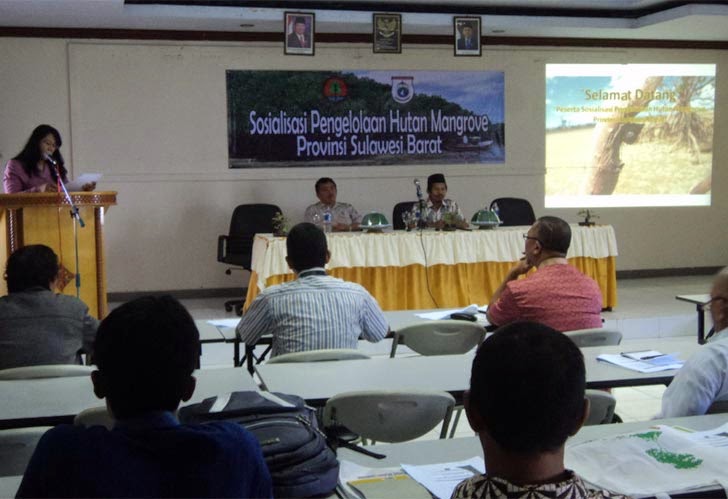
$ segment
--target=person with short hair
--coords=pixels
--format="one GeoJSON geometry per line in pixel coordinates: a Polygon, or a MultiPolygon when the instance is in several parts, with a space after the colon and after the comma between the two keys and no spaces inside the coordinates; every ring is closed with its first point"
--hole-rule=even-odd
{"type": "Polygon", "coordinates": [[[457,50],[478,50],[478,41],[475,35],[473,27],[469,24],[464,24],[460,31],[460,36],[457,41],[457,50]]]}
{"type": "Polygon", "coordinates": [[[294,20],[292,32],[287,35],[287,46],[291,48],[310,48],[311,46],[310,33],[307,33],[306,19],[301,16],[297,16],[294,20]]]}
{"type": "Polygon", "coordinates": [[[287,263],[296,276],[296,280],[267,288],[257,296],[241,319],[236,329],[238,335],[245,344],[255,344],[263,334],[273,334],[271,357],[287,353],[323,349],[356,349],[360,337],[371,342],[378,342],[386,336],[389,330],[387,321],[376,300],[360,285],[326,275],[324,267],[330,257],[325,234],[313,224],[304,222],[293,227],[287,237],[287,263]]]}
{"type": "Polygon", "coordinates": [[[534,322],[516,322],[500,328],[479,347],[472,365],[469,391],[465,393],[464,404],[469,423],[480,439],[484,455],[486,474],[474,476],[460,483],[452,494],[452,499],[472,499],[551,497],[576,499],[622,497],[603,490],[590,490],[580,477],[564,466],[565,441],[578,432],[588,415],[590,405],[585,397],[586,378],[583,354],[569,338],[550,327],[534,322]]]}
{"type": "Polygon", "coordinates": [[[446,213],[452,213],[454,217],[454,222],[457,227],[462,228],[467,228],[468,224],[461,210],[456,202],[446,197],[448,188],[445,177],[442,173],[436,173],[429,176],[427,180],[427,189],[428,197],[425,202],[424,209],[420,208],[419,203],[415,203],[411,210],[412,216],[410,217],[416,224],[417,218],[417,213],[420,213],[419,217],[425,222],[426,226],[440,229],[445,226],[446,213]]]}
{"type": "Polygon", "coordinates": [[[315,185],[316,196],[320,201],[307,207],[304,216],[304,221],[317,225],[321,225],[324,220],[324,216],[327,210],[332,214],[332,229],[335,231],[344,231],[357,230],[360,225],[362,217],[351,204],[341,202],[337,202],[337,186],[333,179],[326,177],[319,178],[315,185]]]}
{"type": "Polygon", "coordinates": [[[179,423],[175,414],[180,402],[192,398],[196,382],[193,374],[200,356],[199,333],[191,316],[179,302],[170,296],[147,296],[129,302],[113,310],[102,322],[98,330],[95,359],[98,367],[91,375],[95,395],[106,399],[107,409],[115,421],[114,428],[60,425],[48,431],[40,440],[25,473],[18,492],[19,497],[272,497],[271,479],[257,440],[239,424],[221,421],[197,425],[179,423]]]}
{"type": "Polygon", "coordinates": [[[0,369],[49,364],[80,364],[82,353],[92,355],[98,320],[89,315],[88,307],[79,298],[55,293],[59,267],[58,257],[50,247],[43,245],[27,245],[13,252],[7,262],[5,276],[9,294],[0,298],[0,369]]]}
{"type": "Polygon", "coordinates": [[[713,403],[718,402],[728,403],[728,267],[721,270],[714,278],[710,294],[710,301],[702,307],[709,310],[713,321],[715,332],[704,345],[687,360],[663,394],[661,412],[657,417],[663,418],[699,415],[705,414],[713,403]]]}
{"type": "Polygon", "coordinates": [[[490,323],[497,326],[503,325],[519,320],[528,320],[540,322],[560,331],[602,327],[601,313],[602,305],[601,290],[596,282],[569,264],[566,257],[571,241],[571,229],[568,223],[558,217],[546,216],[538,219],[524,235],[525,243],[524,258],[511,269],[491,299],[487,311],[487,317],[490,323]],[[518,278],[533,268],[537,268],[536,272],[522,279],[518,278]]]}

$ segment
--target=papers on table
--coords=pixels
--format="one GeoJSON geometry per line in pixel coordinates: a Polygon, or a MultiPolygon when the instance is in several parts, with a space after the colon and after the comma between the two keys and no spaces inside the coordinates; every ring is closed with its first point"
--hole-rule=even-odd
{"type": "Polygon", "coordinates": [[[82,190],[83,185],[91,183],[98,183],[102,177],[102,174],[98,173],[85,173],[87,174],[82,174],[75,179],[66,183],[66,188],[69,192],[78,191],[82,190]]]}
{"type": "Polygon", "coordinates": [[[464,480],[478,474],[485,473],[485,465],[482,457],[474,457],[464,461],[434,464],[430,465],[412,465],[402,464],[402,469],[410,476],[429,490],[433,495],[439,499],[449,499],[457,485],[464,480]]]}
{"type": "Polygon", "coordinates": [[[458,483],[467,478],[485,471],[484,461],[482,457],[475,457],[464,461],[426,465],[413,465],[403,464],[399,467],[389,468],[367,468],[345,460],[340,460],[340,481],[345,495],[350,498],[400,498],[404,497],[429,499],[433,496],[439,499],[449,499],[458,483]]]}
{"type": "Polygon", "coordinates": [[[477,304],[471,304],[470,306],[460,309],[436,310],[438,311],[423,313],[415,314],[417,317],[428,320],[438,320],[449,319],[452,313],[460,313],[475,314],[479,312],[479,311],[483,312],[487,309],[487,305],[479,308],[477,304]]]}
{"type": "Polygon", "coordinates": [[[207,323],[216,327],[236,328],[239,322],[240,322],[240,318],[232,318],[230,319],[222,319],[208,320],[207,323]]]}
{"type": "Polygon", "coordinates": [[[565,464],[586,480],[597,487],[632,496],[653,495],[663,493],[670,494],[694,491],[722,483],[728,483],[728,471],[725,465],[728,460],[728,447],[724,446],[728,432],[728,424],[710,431],[689,433],[684,429],[661,425],[644,431],[614,436],[573,445],[567,445],[565,464]]]}
{"type": "Polygon", "coordinates": [[[643,373],[649,373],[674,369],[680,369],[685,362],[677,358],[676,354],[662,354],[661,352],[653,350],[644,350],[646,351],[624,352],[617,354],[602,354],[597,356],[597,360],[611,363],[619,366],[625,368],[643,373]]]}

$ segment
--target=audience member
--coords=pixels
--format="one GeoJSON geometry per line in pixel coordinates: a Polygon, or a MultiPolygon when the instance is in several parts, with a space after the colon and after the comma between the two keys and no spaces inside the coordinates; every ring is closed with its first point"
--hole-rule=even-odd
{"type": "Polygon", "coordinates": [[[272,356],[295,352],[322,349],[346,348],[355,349],[360,337],[371,342],[379,342],[388,332],[388,324],[376,300],[360,285],[326,275],[324,267],[330,257],[325,234],[313,224],[301,223],[292,228],[287,237],[287,263],[296,275],[296,280],[265,289],[256,298],[237,326],[237,334],[244,343],[254,345],[263,334],[273,334],[272,356]]]}
{"type": "Polygon", "coordinates": [[[484,455],[486,475],[478,475],[461,482],[456,488],[452,497],[458,499],[520,498],[545,497],[570,499],[620,497],[603,490],[592,490],[572,471],[564,468],[564,451],[567,438],[577,433],[588,415],[589,405],[585,397],[585,368],[582,353],[568,337],[547,326],[532,322],[517,322],[500,328],[479,347],[472,365],[470,391],[465,393],[464,404],[469,423],[480,439],[484,455]]]}
{"type": "Polygon", "coordinates": [[[346,231],[358,229],[362,218],[351,204],[339,202],[337,202],[337,186],[333,179],[326,177],[322,177],[315,184],[316,195],[320,201],[307,207],[304,216],[305,221],[317,225],[321,225],[324,220],[324,216],[327,211],[331,212],[332,220],[332,227],[334,231],[346,231]]]}
{"type": "Polygon", "coordinates": [[[511,269],[492,297],[487,312],[489,323],[499,326],[519,320],[528,320],[542,323],[561,331],[602,327],[601,315],[602,301],[601,292],[596,282],[568,264],[566,257],[571,240],[571,230],[568,224],[560,218],[547,216],[538,219],[525,235],[525,257],[511,269]],[[523,279],[517,279],[534,267],[538,270],[523,279]]]}
{"type": "Polygon", "coordinates": [[[452,223],[459,228],[467,228],[468,224],[456,202],[450,199],[446,198],[448,187],[443,173],[437,173],[429,176],[427,182],[427,188],[428,198],[425,202],[424,209],[421,209],[417,202],[412,208],[412,220],[417,220],[416,213],[420,211],[420,218],[425,222],[426,226],[436,228],[444,228],[446,220],[446,214],[451,213],[453,218],[452,223]]]}
{"type": "Polygon", "coordinates": [[[127,303],[112,311],[100,324],[96,345],[96,361],[99,369],[91,374],[95,395],[106,400],[107,408],[116,421],[114,428],[61,425],[49,430],[40,440],[20,485],[18,497],[272,497],[270,477],[257,440],[240,425],[229,422],[215,422],[202,425],[181,425],[174,415],[181,401],[190,400],[195,388],[193,373],[200,354],[198,330],[186,309],[171,296],[141,298],[127,303]]]}
{"type": "Polygon", "coordinates": [[[29,245],[16,250],[7,261],[5,277],[9,294],[0,298],[0,369],[45,364],[71,364],[80,362],[80,352],[91,354],[98,324],[97,320],[88,314],[88,307],[80,300],[74,297],[54,293],[55,285],[59,270],[58,258],[51,248],[43,245],[29,245]]]}
{"type": "Polygon", "coordinates": [[[661,412],[659,416],[664,418],[705,414],[714,401],[728,403],[728,266],[715,276],[710,295],[710,301],[703,306],[703,310],[709,310],[713,320],[715,333],[704,346],[691,356],[677,374],[663,395],[661,412]]]}

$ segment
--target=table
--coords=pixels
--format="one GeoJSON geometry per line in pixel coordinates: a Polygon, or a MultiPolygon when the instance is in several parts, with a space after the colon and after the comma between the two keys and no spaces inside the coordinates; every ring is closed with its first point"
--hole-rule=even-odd
{"type": "Polygon", "coordinates": [[[698,318],[698,330],[697,328],[698,343],[703,344],[706,342],[704,333],[705,323],[705,313],[702,307],[710,300],[710,294],[694,294],[692,295],[677,295],[675,299],[695,304],[698,318]]]}
{"type": "MultiPolygon", "coordinates": [[[[363,390],[438,390],[450,392],[457,400],[461,400],[463,392],[469,387],[470,371],[474,352],[461,355],[419,356],[307,363],[259,364],[255,368],[266,390],[295,394],[304,398],[310,405],[323,406],[329,398],[340,393],[363,390]]],[[[677,338],[630,340],[616,346],[582,348],[585,360],[588,388],[602,388],[669,384],[677,371],[671,370],[654,373],[641,373],[596,360],[599,354],[638,350],[657,349],[667,353],[677,353],[681,359],[686,359],[700,347],[689,336],[677,338]]]]}
{"type": "MultiPolygon", "coordinates": [[[[394,310],[461,307],[474,303],[483,304],[487,303],[512,266],[521,258],[524,248],[523,235],[529,227],[503,227],[494,230],[456,231],[394,231],[375,234],[360,233],[342,233],[326,234],[332,258],[327,267],[330,275],[361,284],[375,297],[384,310],[394,310]]],[[[583,272],[596,280],[601,288],[604,308],[612,308],[617,306],[616,270],[617,245],[614,230],[611,226],[583,227],[573,224],[571,246],[568,254],[569,262],[583,272]]],[[[285,261],[286,252],[285,238],[259,233],[255,238],[252,256],[252,272],[245,304],[246,309],[260,291],[270,286],[294,279],[285,261]]]]}
{"type": "MultiPolygon", "coordinates": [[[[25,380],[0,381],[0,398],[3,402],[0,406],[0,429],[34,426],[50,426],[63,423],[71,423],[75,415],[84,409],[103,405],[105,402],[94,395],[90,376],[25,380]]],[[[195,392],[191,400],[181,405],[186,405],[199,402],[205,398],[229,392],[243,390],[258,390],[256,383],[245,370],[238,368],[222,368],[196,370],[194,374],[197,380],[195,392]]]]}
{"type": "MultiPolygon", "coordinates": [[[[386,455],[386,459],[378,460],[344,448],[338,449],[337,453],[340,460],[347,460],[369,468],[383,468],[396,467],[403,463],[419,465],[465,460],[475,456],[482,456],[483,452],[478,437],[429,440],[421,440],[392,444],[377,444],[372,450],[386,455]]],[[[583,428],[567,441],[566,457],[568,461],[570,446],[587,441],[625,433],[641,431],[657,424],[677,425],[697,430],[708,430],[719,426],[728,422],[728,414],[713,414],[709,415],[675,418],[631,423],[589,426],[583,428]]],[[[578,465],[573,465],[573,469],[579,474],[578,465]]],[[[727,476],[722,480],[728,480],[727,476]]]]}

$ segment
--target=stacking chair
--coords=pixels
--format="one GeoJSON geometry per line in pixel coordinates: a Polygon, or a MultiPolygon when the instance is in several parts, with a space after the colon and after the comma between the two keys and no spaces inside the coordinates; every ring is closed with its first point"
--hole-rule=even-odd
{"type": "Polygon", "coordinates": [[[108,429],[112,429],[114,425],[114,420],[109,413],[106,406],[100,406],[86,409],[75,416],[74,421],[74,425],[87,427],[96,426],[103,426],[108,429]]]}
{"type": "Polygon", "coordinates": [[[23,428],[0,430],[0,476],[19,476],[24,474],[28,463],[34,451],[38,441],[45,432],[52,427],[30,427],[28,428],[23,428]]]}
{"type": "Polygon", "coordinates": [[[595,390],[587,389],[585,396],[590,402],[590,411],[584,425],[611,424],[613,419],[616,405],[616,399],[609,393],[599,390],[595,390]]]}
{"type": "Polygon", "coordinates": [[[408,392],[386,391],[358,391],[339,394],[328,400],[324,409],[323,419],[324,427],[328,429],[343,426],[359,435],[364,439],[385,442],[401,442],[417,438],[425,434],[443,422],[439,438],[445,438],[455,402],[454,398],[446,392],[432,391],[414,391],[408,392]]]}
{"type": "Polygon", "coordinates": [[[412,209],[412,206],[418,201],[407,201],[403,202],[400,202],[395,205],[393,209],[392,222],[394,230],[402,230],[406,229],[405,223],[402,218],[402,214],[412,209]]]}
{"type": "Polygon", "coordinates": [[[398,344],[403,344],[419,354],[427,356],[436,355],[452,355],[465,353],[482,343],[486,332],[484,327],[476,323],[459,320],[442,320],[438,321],[425,321],[401,328],[394,335],[390,357],[395,357],[398,344]]]}
{"type": "Polygon", "coordinates": [[[497,211],[503,226],[530,226],[535,222],[536,218],[532,207],[529,201],[525,199],[519,198],[504,197],[493,200],[490,205],[491,211],[497,206],[497,211]]]}
{"type": "Polygon", "coordinates": [[[9,380],[34,379],[60,377],[75,376],[88,376],[95,368],[91,366],[78,365],[72,364],[68,365],[62,364],[54,365],[42,365],[19,367],[0,370],[0,380],[9,380]]]}
{"type": "Polygon", "coordinates": [[[579,347],[588,347],[599,346],[620,345],[622,338],[622,334],[616,330],[600,328],[591,328],[587,329],[583,329],[563,332],[579,347]]]}
{"type": "MultiPolygon", "coordinates": [[[[272,219],[276,214],[282,212],[278,206],[270,204],[244,204],[236,207],[232,215],[228,235],[218,235],[217,261],[244,270],[251,271],[252,251],[255,234],[260,233],[270,233],[274,231],[272,219]]],[[[244,299],[228,300],[224,306],[228,312],[234,309],[237,315],[242,315],[242,307],[245,301],[244,299]]],[[[232,268],[227,268],[226,274],[231,275],[232,268]]]]}
{"type": "Polygon", "coordinates": [[[267,362],[268,364],[277,363],[306,362],[332,361],[358,359],[368,359],[371,357],[362,352],[351,349],[323,349],[319,350],[315,350],[289,353],[270,358],[267,362]]]}

